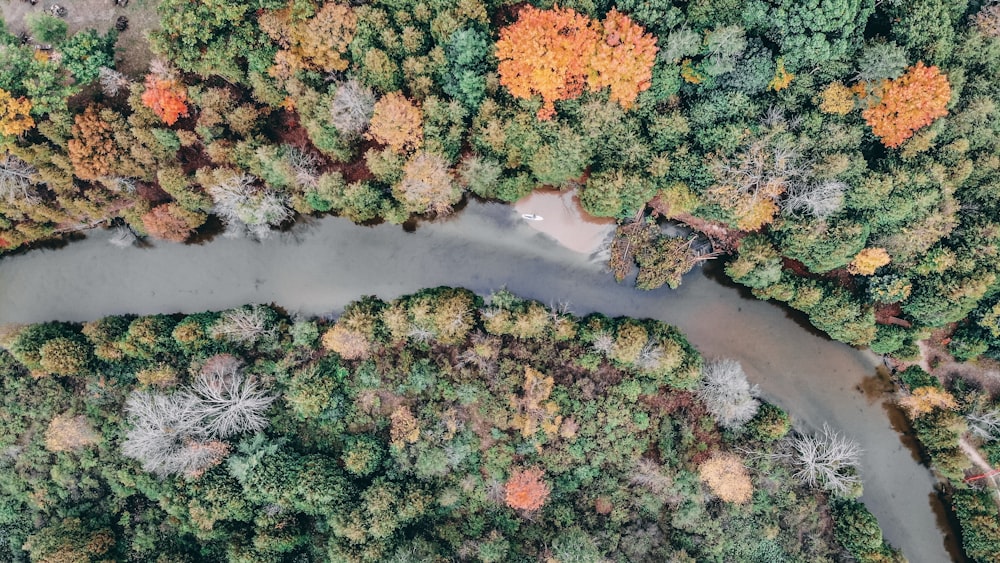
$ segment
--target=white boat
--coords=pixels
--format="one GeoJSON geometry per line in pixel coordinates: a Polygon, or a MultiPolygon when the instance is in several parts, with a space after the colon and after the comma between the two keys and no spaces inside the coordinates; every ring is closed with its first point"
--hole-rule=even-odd
{"type": "Polygon", "coordinates": [[[539,221],[543,220],[543,217],[539,215],[533,214],[522,214],[522,218],[526,220],[539,221]]]}

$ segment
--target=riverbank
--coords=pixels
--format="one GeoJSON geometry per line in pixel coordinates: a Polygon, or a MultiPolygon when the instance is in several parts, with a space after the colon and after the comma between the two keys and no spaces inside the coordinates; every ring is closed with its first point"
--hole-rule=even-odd
{"type": "Polygon", "coordinates": [[[865,451],[862,458],[863,500],[878,518],[887,539],[915,563],[952,560],[946,546],[949,533],[935,515],[942,511],[931,472],[920,463],[919,455],[886,414],[895,408],[890,393],[877,389],[879,357],[827,339],[778,306],[751,298],[713,272],[700,269],[689,275],[680,289],[642,292],[614,282],[599,263],[565,249],[524,223],[507,205],[471,202],[462,213],[444,222],[423,224],[412,234],[390,224],[361,229],[343,218],[329,217],[303,223],[264,243],[224,238],[193,246],[157,242],[148,248],[117,249],[107,243],[108,232],[94,231],[67,251],[40,250],[0,259],[0,322],[34,322],[53,319],[80,321],[121,313],[193,312],[231,307],[250,302],[278,304],[289,311],[310,314],[335,314],[359,295],[374,294],[386,299],[438,285],[460,285],[484,294],[503,287],[525,297],[556,305],[564,301],[577,315],[597,311],[610,315],[656,318],[677,326],[706,357],[730,357],[741,361],[753,383],[760,384],[766,398],[788,411],[801,429],[818,429],[825,421],[860,442],[865,451]]]}

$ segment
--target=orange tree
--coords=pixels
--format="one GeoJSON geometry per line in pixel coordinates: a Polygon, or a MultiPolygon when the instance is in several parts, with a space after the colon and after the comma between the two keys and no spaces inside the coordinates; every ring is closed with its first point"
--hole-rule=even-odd
{"type": "Polygon", "coordinates": [[[537,113],[539,119],[548,120],[555,114],[554,102],[579,97],[586,85],[595,90],[610,86],[612,99],[627,108],[633,104],[638,94],[650,86],[652,67],[657,49],[654,38],[624,15],[612,10],[602,25],[570,9],[558,8],[542,10],[529,6],[521,9],[516,22],[502,29],[496,46],[501,82],[513,96],[526,99],[538,94],[544,103],[537,113]]]}
{"type": "Polygon", "coordinates": [[[951,96],[949,80],[934,66],[926,67],[922,62],[918,62],[899,78],[885,82],[882,87],[879,103],[865,110],[863,116],[875,135],[879,137],[885,146],[895,148],[911,137],[916,130],[947,114],[946,108],[951,96]]]}
{"type": "Polygon", "coordinates": [[[149,108],[168,125],[173,125],[179,117],[185,117],[189,114],[186,103],[187,97],[185,88],[175,80],[162,78],[150,73],[146,78],[145,89],[141,97],[142,103],[149,108]]]}

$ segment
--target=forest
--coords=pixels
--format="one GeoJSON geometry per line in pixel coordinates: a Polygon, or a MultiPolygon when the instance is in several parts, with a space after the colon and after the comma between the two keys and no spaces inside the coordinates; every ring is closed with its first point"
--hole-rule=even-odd
{"type": "MultiPolygon", "coordinates": [[[[676,286],[700,259],[689,239],[663,235],[665,221],[687,224],[710,240],[729,277],[759,298],[785,303],[833,339],[895,357],[905,369],[898,379],[907,413],[935,469],[951,481],[966,552],[976,561],[990,561],[1000,550],[1000,524],[990,494],[967,478],[969,448],[1000,465],[1000,411],[995,390],[971,380],[918,373],[922,343],[932,338],[952,360],[993,367],[1000,356],[1000,234],[999,179],[1000,3],[981,0],[588,0],[513,2],[474,0],[374,0],[366,3],[305,0],[162,0],[156,3],[159,23],[147,30],[70,30],[63,19],[38,12],[0,26],[0,249],[10,253],[95,226],[113,227],[122,246],[146,238],[185,243],[223,223],[226,235],[264,239],[307,215],[335,214],[364,225],[446,216],[469,197],[513,202],[539,188],[575,189],[588,213],[620,220],[608,262],[613,275],[644,290],[676,286]],[[153,56],[141,72],[116,69],[123,34],[146,33],[153,56]]],[[[103,376],[129,381],[137,372],[100,357],[102,340],[91,353],[81,332],[60,342],[72,366],[88,365],[97,382],[67,384],[76,394],[101,393],[103,376]]],[[[106,540],[108,550],[154,542],[137,521],[86,531],[61,512],[52,534],[106,540]]],[[[203,438],[199,459],[266,459],[274,444],[203,438]]],[[[256,505],[300,506],[295,520],[325,539],[337,528],[278,485],[256,505]]],[[[666,539],[649,551],[726,559],[730,545],[708,547],[659,522],[666,539]]],[[[498,550],[549,550],[510,524],[492,523],[473,536],[496,532],[498,550]]],[[[596,519],[576,524],[582,542],[629,559],[596,519]]],[[[327,450],[304,437],[287,437],[299,460],[310,455],[342,455],[339,436],[327,450]]],[[[175,505],[153,508],[126,502],[107,511],[130,519],[148,508],[185,524],[175,505]]],[[[198,539],[212,553],[251,553],[257,544],[198,539]]],[[[459,554],[463,543],[454,535],[420,539],[430,548],[459,554]]],[[[12,363],[8,379],[15,395],[59,378],[22,381],[12,363]]],[[[32,372],[45,371],[33,353],[19,356],[13,343],[11,353],[32,372]]],[[[392,534],[373,543],[371,554],[391,552],[392,534]]],[[[767,541],[797,556],[782,532],[767,541]]],[[[164,361],[181,375],[195,359],[164,361]]],[[[243,362],[257,367],[268,353],[256,349],[243,362]]],[[[547,484],[570,495],[579,482],[547,484]]],[[[746,516],[715,514],[724,527],[746,516]]],[[[135,477],[136,486],[161,487],[162,482],[135,477]]],[[[288,550],[317,549],[315,537],[288,550]]],[[[51,485],[58,499],[80,494],[51,485]]],[[[866,553],[890,553],[873,539],[866,553]]],[[[117,413],[131,411],[119,389],[117,413]]],[[[280,387],[283,375],[258,367],[280,387]]],[[[116,482],[93,477],[94,491],[116,482]]],[[[39,329],[44,337],[77,327],[39,329]]],[[[817,546],[805,559],[834,553],[817,546]]],[[[531,465],[524,479],[542,482],[531,465]]],[[[259,529],[274,531],[277,514],[259,529]]],[[[337,336],[360,346],[356,333],[337,336]]],[[[491,478],[508,477],[497,465],[491,478]]]]}
{"type": "Polygon", "coordinates": [[[0,526],[4,559],[50,562],[115,561],[537,561],[580,562],[625,561],[902,561],[883,540],[876,520],[859,501],[858,446],[828,427],[811,436],[792,432],[784,411],[759,400],[737,361],[702,358],[674,328],[655,321],[589,315],[581,319],[502,291],[484,298],[462,289],[434,288],[387,302],[369,296],[350,304],[336,321],[289,317],[276,308],[257,305],[190,315],[113,316],[81,324],[53,322],[10,328],[0,338],[0,417],[0,526]]]}

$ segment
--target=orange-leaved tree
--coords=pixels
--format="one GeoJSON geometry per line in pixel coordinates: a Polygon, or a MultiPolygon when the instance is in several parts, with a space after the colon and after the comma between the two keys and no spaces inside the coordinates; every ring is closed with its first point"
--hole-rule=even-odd
{"type": "Polygon", "coordinates": [[[499,65],[500,82],[516,97],[527,99],[537,94],[543,99],[543,106],[538,112],[539,119],[550,119],[554,114],[554,101],[578,97],[583,91],[591,60],[600,36],[592,25],[589,18],[570,9],[556,7],[550,10],[541,10],[528,5],[520,11],[516,22],[502,29],[496,46],[499,65]]]}
{"type": "Polygon", "coordinates": [[[942,74],[936,66],[926,67],[922,62],[918,62],[897,79],[887,81],[881,85],[879,103],[865,110],[863,116],[875,135],[879,137],[885,146],[895,148],[911,137],[916,130],[928,125],[938,118],[947,115],[946,107],[951,97],[950,85],[946,75],[942,74]]]}
{"type": "Polygon", "coordinates": [[[538,468],[530,468],[516,471],[512,474],[505,487],[505,503],[512,508],[530,511],[536,510],[542,507],[550,494],[550,488],[542,479],[544,472],[538,468]]]}
{"type": "Polygon", "coordinates": [[[93,180],[110,174],[113,166],[119,161],[120,155],[114,140],[114,132],[111,124],[100,117],[100,107],[89,105],[84,112],[75,116],[72,131],[73,138],[69,140],[67,146],[70,159],[77,177],[83,180],[93,180]]]}
{"type": "Polygon", "coordinates": [[[142,103],[151,110],[168,125],[173,125],[179,117],[186,117],[188,113],[186,88],[175,80],[161,77],[154,74],[146,76],[145,89],[141,97],[142,103]]]}
{"type": "Polygon", "coordinates": [[[516,97],[526,99],[538,94],[544,103],[537,113],[539,119],[548,120],[555,114],[554,102],[578,97],[587,85],[593,90],[611,87],[610,97],[627,109],[633,104],[639,93],[650,87],[652,68],[657,50],[655,38],[624,15],[612,9],[602,24],[570,9],[556,7],[548,11],[527,6],[520,11],[516,22],[502,29],[496,46],[501,83],[516,97]]]}
{"type": "Polygon", "coordinates": [[[35,123],[29,113],[32,107],[31,101],[24,97],[14,98],[12,94],[6,90],[0,89],[0,135],[8,136],[16,136],[34,127],[35,123]]]}
{"type": "Polygon", "coordinates": [[[592,91],[610,87],[610,99],[616,102],[626,109],[631,108],[639,94],[651,86],[652,70],[657,51],[656,38],[634,22],[626,15],[619,13],[615,8],[606,15],[602,28],[603,34],[591,61],[591,74],[588,82],[592,91]]]}

